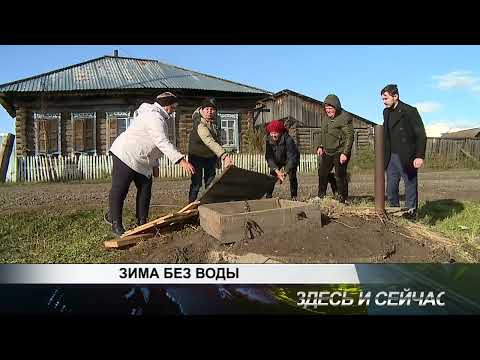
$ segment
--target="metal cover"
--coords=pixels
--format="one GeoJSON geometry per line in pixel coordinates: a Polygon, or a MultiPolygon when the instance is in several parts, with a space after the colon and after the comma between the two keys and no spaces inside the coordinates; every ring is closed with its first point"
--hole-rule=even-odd
{"type": "Polygon", "coordinates": [[[229,166],[219,175],[199,198],[200,204],[215,203],[234,201],[253,200],[262,198],[268,192],[272,190],[278,178],[233,166],[229,166]]]}

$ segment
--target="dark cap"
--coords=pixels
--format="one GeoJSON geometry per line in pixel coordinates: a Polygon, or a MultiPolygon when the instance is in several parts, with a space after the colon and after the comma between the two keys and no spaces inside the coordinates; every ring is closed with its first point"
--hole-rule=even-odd
{"type": "Polygon", "coordinates": [[[216,109],[217,109],[217,107],[216,100],[213,98],[207,98],[202,101],[201,106],[202,109],[208,107],[212,107],[216,109]]]}

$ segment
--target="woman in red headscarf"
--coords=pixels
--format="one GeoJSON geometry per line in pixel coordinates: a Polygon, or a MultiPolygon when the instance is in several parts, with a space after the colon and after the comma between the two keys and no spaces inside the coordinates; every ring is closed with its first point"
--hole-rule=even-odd
{"type": "MultiPolygon", "coordinates": [[[[274,120],[267,124],[266,129],[268,133],[266,143],[266,151],[265,158],[271,171],[271,175],[276,176],[282,184],[288,174],[290,181],[290,191],[291,199],[297,201],[298,183],[296,175],[300,160],[300,156],[298,148],[292,137],[290,137],[282,121],[278,120],[274,120]]],[[[273,192],[273,187],[271,192],[267,193],[266,197],[271,199],[273,192]]]]}

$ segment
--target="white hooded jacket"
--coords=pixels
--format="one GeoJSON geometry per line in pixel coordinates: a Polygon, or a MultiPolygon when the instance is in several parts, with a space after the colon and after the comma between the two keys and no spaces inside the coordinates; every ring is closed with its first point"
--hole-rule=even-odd
{"type": "Polygon", "coordinates": [[[135,111],[133,121],[127,129],[115,139],[110,149],[112,153],[133,170],[148,177],[152,176],[153,167],[159,165],[158,160],[163,153],[172,163],[177,163],[183,156],[168,139],[168,126],[167,122],[170,121],[170,115],[157,103],[152,104],[144,103],[135,111]]]}

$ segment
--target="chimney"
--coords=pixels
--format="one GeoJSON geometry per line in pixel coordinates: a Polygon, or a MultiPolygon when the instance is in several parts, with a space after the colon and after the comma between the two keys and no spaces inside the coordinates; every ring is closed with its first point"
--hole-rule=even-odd
{"type": "Polygon", "coordinates": [[[118,50],[114,50],[114,57],[118,57],[118,50]]]}

